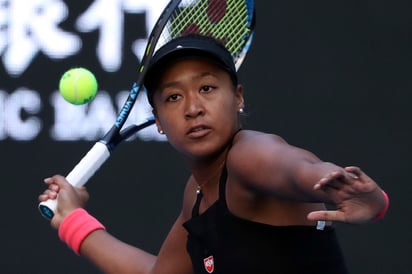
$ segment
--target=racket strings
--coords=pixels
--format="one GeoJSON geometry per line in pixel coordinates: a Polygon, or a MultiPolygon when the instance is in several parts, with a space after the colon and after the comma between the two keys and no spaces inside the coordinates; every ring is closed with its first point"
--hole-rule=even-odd
{"type": "Polygon", "coordinates": [[[243,1],[229,1],[229,5],[222,10],[222,5],[213,5],[211,9],[206,0],[201,2],[201,3],[194,7],[190,8],[194,10],[188,10],[188,12],[181,12],[174,18],[175,36],[179,35],[184,32],[186,26],[193,23],[197,24],[202,32],[205,34],[209,33],[217,38],[222,37],[226,38],[231,36],[231,30],[245,30],[245,26],[247,26],[247,18],[248,15],[247,10],[243,1]],[[241,24],[243,20],[246,24],[241,24]]]}
{"type": "Polygon", "coordinates": [[[184,1],[173,13],[165,27],[158,42],[157,48],[171,40],[184,34],[191,33],[198,33],[203,35],[210,36],[224,43],[226,47],[233,57],[235,62],[237,62],[246,44],[252,28],[252,20],[253,12],[248,8],[253,8],[244,1],[234,0],[214,2],[217,4],[211,5],[209,0],[193,0],[191,1],[184,1]]]}

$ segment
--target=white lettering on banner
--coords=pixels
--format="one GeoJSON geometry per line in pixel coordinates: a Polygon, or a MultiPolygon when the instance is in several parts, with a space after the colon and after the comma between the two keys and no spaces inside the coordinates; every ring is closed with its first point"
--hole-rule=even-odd
{"type": "Polygon", "coordinates": [[[89,140],[95,140],[99,138],[109,129],[116,117],[116,112],[111,101],[111,99],[107,92],[99,91],[99,93],[91,103],[79,106],[70,104],[64,100],[58,92],[53,93],[51,97],[51,103],[54,109],[54,124],[51,129],[51,135],[53,139],[60,141],[89,140]]]}
{"type": "Polygon", "coordinates": [[[76,35],[63,31],[57,27],[68,16],[68,10],[64,2],[60,0],[10,0],[0,6],[1,14],[5,15],[0,23],[0,52],[3,56],[3,61],[6,69],[10,75],[17,76],[21,75],[28,67],[35,56],[40,51],[51,58],[57,58],[62,59],[77,53],[81,47],[81,40],[76,35]]]}
{"type": "MultiPolygon", "coordinates": [[[[102,66],[106,71],[111,72],[116,71],[121,67],[122,53],[122,43],[124,39],[124,13],[147,13],[147,26],[153,26],[157,17],[165,5],[166,1],[151,1],[147,1],[113,0],[96,0],[78,19],[76,23],[77,29],[82,32],[89,32],[99,30],[99,40],[97,48],[97,55],[102,66]],[[106,14],[110,10],[110,16],[106,14]]],[[[137,47],[138,57],[142,56],[147,39],[137,39],[132,46],[137,47]]],[[[136,51],[133,47],[133,50],[136,55],[136,51]]]]}
{"type": "MultiPolygon", "coordinates": [[[[100,91],[94,100],[90,104],[77,106],[70,104],[64,100],[60,94],[56,91],[50,97],[50,102],[54,111],[54,122],[50,128],[50,137],[56,141],[61,141],[98,140],[109,130],[115,120],[118,113],[123,105],[128,94],[126,91],[119,92],[116,96],[114,104],[111,97],[106,91],[100,91]]],[[[39,134],[44,126],[40,117],[40,113],[42,108],[42,102],[39,94],[35,91],[23,88],[21,88],[10,94],[0,89],[0,141],[10,139],[20,141],[30,141],[35,139],[39,134]]],[[[125,124],[125,127],[131,124],[139,124],[145,121],[152,115],[151,108],[147,101],[145,94],[140,94],[131,113],[125,124]]],[[[167,141],[166,137],[158,133],[155,126],[151,126],[138,132],[133,136],[128,139],[128,141],[138,138],[145,141],[167,141]]]]}
{"type": "MultiPolygon", "coordinates": [[[[67,103],[58,92],[53,93],[50,99],[52,105],[54,109],[54,124],[50,130],[50,134],[53,139],[57,141],[97,140],[101,138],[110,128],[113,124],[116,118],[118,110],[120,110],[128,94],[126,91],[118,93],[116,97],[116,109],[113,104],[110,96],[107,92],[99,91],[95,99],[88,104],[78,106],[67,103]]],[[[137,101],[125,124],[125,127],[133,123],[138,123],[142,122],[151,115],[151,109],[148,105],[146,96],[140,96],[137,101]]],[[[156,128],[152,126],[137,133],[132,139],[138,137],[144,140],[166,141],[165,137],[157,133],[156,128]]]]}
{"type": "MultiPolygon", "coordinates": [[[[133,37],[133,33],[124,33],[124,18],[126,14],[145,14],[145,29],[149,33],[168,0],[93,0],[87,9],[74,16],[75,26],[72,27],[80,33],[65,31],[59,26],[68,20],[70,2],[61,0],[0,0],[0,54],[5,73],[0,75],[0,89],[3,81],[7,81],[7,77],[19,80],[21,76],[24,83],[39,81],[34,78],[27,80],[22,78],[36,57],[42,55],[52,60],[62,60],[66,58],[72,58],[81,51],[82,43],[80,32],[95,32],[99,35],[96,47],[98,61],[106,72],[111,72],[118,70],[122,64],[122,49],[129,47],[140,60],[144,52],[147,39],[138,39],[133,37]],[[129,35],[127,41],[133,41],[131,45],[124,45],[125,35],[129,35]]],[[[50,97],[50,104],[53,110],[51,117],[42,117],[40,113],[50,113],[46,108],[51,107],[46,103],[42,103],[40,93],[25,87],[14,86],[11,90],[0,90],[0,141],[5,140],[29,141],[37,138],[42,130],[48,130],[52,140],[61,141],[93,140],[100,139],[115,121],[119,111],[123,105],[128,92],[120,92],[115,95],[100,91],[95,99],[89,104],[82,106],[73,106],[63,100],[56,90],[50,97]],[[55,122],[49,125],[49,121],[55,122]]],[[[143,122],[152,112],[145,95],[138,99],[126,124],[143,122]]],[[[131,139],[137,138],[145,140],[166,141],[165,136],[158,134],[155,125],[136,133],[131,139]]]]}
{"type": "Polygon", "coordinates": [[[39,95],[34,91],[24,88],[20,88],[10,95],[3,91],[0,91],[0,140],[10,137],[13,139],[21,141],[27,141],[36,138],[42,128],[42,124],[39,118],[33,115],[40,113],[41,107],[41,100],[39,95]],[[24,119],[25,115],[28,117],[24,119]]]}
{"type": "Polygon", "coordinates": [[[6,29],[7,25],[8,17],[9,16],[6,8],[8,4],[8,1],[6,0],[0,0],[0,54],[1,56],[6,47],[8,37],[6,29]]]}
{"type": "MultiPolygon", "coordinates": [[[[112,102],[112,98],[106,91],[100,91],[94,100],[88,104],[84,105],[73,105],[65,101],[57,91],[50,96],[50,103],[54,110],[54,122],[50,128],[50,138],[56,141],[98,140],[108,131],[113,124],[119,111],[123,105],[128,94],[127,90],[120,92],[115,96],[115,103],[112,102]]],[[[0,141],[8,139],[20,141],[30,141],[35,139],[39,134],[43,128],[43,124],[39,115],[42,109],[42,102],[39,94],[35,91],[24,88],[20,88],[11,94],[0,89],[0,141]]],[[[138,124],[146,121],[148,117],[152,116],[151,109],[145,94],[141,94],[138,98],[133,109],[125,123],[125,127],[133,123],[138,124]]],[[[167,141],[166,137],[158,133],[155,126],[151,126],[138,132],[127,140],[133,140],[136,138],[146,141],[167,141]]]]}
{"type": "Polygon", "coordinates": [[[7,95],[4,91],[0,90],[0,140],[3,140],[7,136],[5,124],[5,111],[4,113],[5,106],[5,102],[7,95]]]}
{"type": "MultiPolygon", "coordinates": [[[[82,42],[78,35],[62,30],[59,26],[68,16],[68,7],[63,0],[0,0],[0,52],[3,56],[4,65],[9,74],[13,76],[19,76],[27,69],[38,52],[42,52],[51,59],[64,59],[79,52],[82,42]]],[[[124,32],[124,13],[146,13],[146,28],[150,30],[168,1],[164,0],[148,1],[122,0],[96,0],[90,6],[77,20],[76,27],[81,32],[99,31],[99,39],[97,47],[97,56],[104,70],[111,72],[117,71],[121,67],[124,32]]],[[[138,58],[142,56],[147,39],[138,39],[130,46],[138,58]]]]}

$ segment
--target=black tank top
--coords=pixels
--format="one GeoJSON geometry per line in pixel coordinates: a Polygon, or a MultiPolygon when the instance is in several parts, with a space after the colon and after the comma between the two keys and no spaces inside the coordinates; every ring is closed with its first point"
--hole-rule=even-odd
{"type": "Polygon", "coordinates": [[[219,199],[200,216],[199,207],[202,196],[200,192],[192,212],[192,218],[183,224],[188,232],[187,249],[190,256],[195,274],[207,273],[222,274],[264,274],[268,273],[285,274],[346,274],[347,272],[334,228],[329,226],[322,230],[318,230],[313,226],[275,226],[249,221],[235,216],[229,211],[226,203],[225,194],[227,171],[225,166],[222,172],[219,184],[219,199]]]}

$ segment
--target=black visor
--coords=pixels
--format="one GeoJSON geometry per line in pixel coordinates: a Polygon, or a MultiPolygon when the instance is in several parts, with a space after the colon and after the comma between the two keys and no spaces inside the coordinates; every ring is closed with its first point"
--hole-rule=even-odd
{"type": "Polygon", "coordinates": [[[195,57],[206,58],[212,60],[215,62],[228,72],[234,84],[237,84],[237,75],[235,65],[231,55],[224,45],[211,38],[199,35],[186,35],[172,40],[159,49],[155,54],[152,59],[147,70],[144,80],[144,84],[148,92],[149,101],[152,105],[152,92],[156,89],[158,82],[161,78],[163,72],[168,66],[178,60],[188,58],[197,58],[195,57]]]}

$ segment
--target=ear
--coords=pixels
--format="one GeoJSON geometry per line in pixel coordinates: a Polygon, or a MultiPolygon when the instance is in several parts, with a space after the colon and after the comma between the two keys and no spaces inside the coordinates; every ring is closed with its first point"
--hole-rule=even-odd
{"type": "Polygon", "coordinates": [[[158,120],[156,119],[155,121],[157,128],[159,134],[164,134],[164,132],[158,120]]]}
{"type": "Polygon", "coordinates": [[[244,90],[242,85],[239,84],[236,88],[235,94],[237,106],[238,109],[243,109],[245,107],[244,103],[243,90],[244,90]]]}
{"type": "Polygon", "coordinates": [[[162,125],[161,127],[157,114],[157,113],[155,109],[154,110],[153,108],[152,113],[155,119],[155,123],[157,127],[159,133],[162,134],[164,133],[162,129],[162,125]]]}

